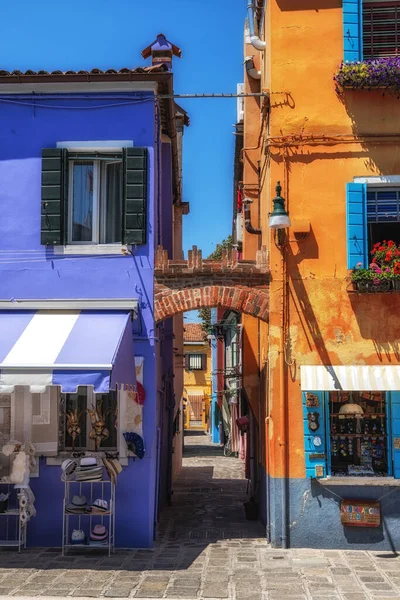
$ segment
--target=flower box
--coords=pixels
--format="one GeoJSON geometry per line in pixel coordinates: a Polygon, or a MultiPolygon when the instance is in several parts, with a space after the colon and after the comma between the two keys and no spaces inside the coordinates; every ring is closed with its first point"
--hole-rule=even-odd
{"type": "Polygon", "coordinates": [[[334,76],[334,81],[339,89],[348,88],[361,90],[384,89],[400,95],[400,57],[390,57],[388,58],[381,58],[361,61],[347,62],[343,62],[334,76]]]}
{"type": "Polygon", "coordinates": [[[393,291],[400,291],[400,248],[392,240],[376,243],[371,251],[372,261],[368,268],[363,268],[362,263],[358,263],[352,272],[351,278],[354,290],[360,293],[383,293],[393,291]]]}
{"type": "MultiPolygon", "coordinates": [[[[365,281],[361,280],[356,282],[353,282],[353,286],[356,291],[360,293],[382,293],[392,291],[393,287],[392,286],[393,282],[388,279],[378,282],[380,283],[375,283],[372,281],[365,281]]],[[[399,288],[400,291],[400,285],[399,288]]]]}

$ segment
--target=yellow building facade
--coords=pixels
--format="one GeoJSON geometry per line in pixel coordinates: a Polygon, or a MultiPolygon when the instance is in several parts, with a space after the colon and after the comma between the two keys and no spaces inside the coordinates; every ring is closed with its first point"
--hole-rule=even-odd
{"type": "Polygon", "coordinates": [[[184,425],[185,429],[199,429],[208,430],[210,421],[209,415],[211,400],[211,350],[209,342],[205,333],[200,323],[184,324],[184,402],[185,406],[184,413],[184,425]]]}

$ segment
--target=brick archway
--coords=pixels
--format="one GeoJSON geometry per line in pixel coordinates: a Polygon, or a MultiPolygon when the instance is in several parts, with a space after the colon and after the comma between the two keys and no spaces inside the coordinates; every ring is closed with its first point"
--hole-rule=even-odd
{"type": "Polygon", "coordinates": [[[182,312],[205,307],[220,307],[230,309],[259,318],[268,323],[269,307],[269,273],[265,248],[258,252],[256,261],[247,261],[239,260],[235,250],[223,250],[222,260],[203,260],[201,251],[195,246],[188,252],[188,260],[170,260],[166,251],[161,247],[157,249],[155,267],[155,319],[157,323],[182,312]]]}

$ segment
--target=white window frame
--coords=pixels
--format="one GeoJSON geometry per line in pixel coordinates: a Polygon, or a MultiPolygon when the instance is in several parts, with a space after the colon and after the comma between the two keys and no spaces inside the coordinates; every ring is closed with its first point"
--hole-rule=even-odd
{"type": "Polygon", "coordinates": [[[72,241],[73,227],[73,189],[74,179],[73,175],[75,162],[85,161],[84,154],[82,157],[79,161],[72,160],[68,160],[68,176],[69,180],[68,193],[68,245],[91,245],[99,243],[99,207],[100,201],[99,194],[100,184],[99,186],[100,165],[99,161],[92,160],[87,162],[92,162],[94,167],[93,188],[93,202],[92,225],[92,241],[72,241]]]}
{"type": "MultiPolygon", "coordinates": [[[[105,209],[105,204],[100,197],[97,206],[97,214],[95,215],[95,207],[93,211],[93,230],[97,241],[90,241],[86,242],[76,241],[72,241],[72,227],[73,183],[73,169],[68,168],[68,180],[69,184],[68,195],[68,222],[67,245],[56,249],[56,254],[73,254],[76,252],[82,253],[119,254],[123,246],[122,241],[106,244],[99,242],[99,237],[103,237],[106,231],[101,231],[102,236],[99,236],[100,232],[101,221],[99,208],[103,204],[105,209]],[[69,252],[68,246],[72,246],[69,252]],[[97,248],[98,252],[92,249],[97,248]],[[95,223],[95,217],[96,215],[96,226],[95,223]]],[[[84,161],[84,154],[89,154],[95,152],[100,153],[121,152],[121,161],[123,149],[134,147],[134,140],[114,140],[92,141],[61,141],[56,143],[56,148],[65,149],[72,153],[81,153],[84,161]]],[[[94,179],[101,178],[99,173],[94,179]]],[[[75,162],[71,160],[69,164],[75,162]]],[[[95,197],[95,189],[93,194],[95,197]]],[[[96,183],[99,185],[100,181],[96,183]]]]}
{"type": "MultiPolygon", "coordinates": [[[[75,451],[94,452],[94,441],[89,439],[89,434],[92,428],[90,419],[90,415],[86,412],[86,443],[84,447],[75,451]]],[[[96,406],[96,396],[105,394],[95,394],[93,386],[81,386],[86,387],[87,391],[87,396],[86,409],[92,409],[92,405],[96,406]]],[[[116,452],[119,450],[118,445],[119,439],[118,428],[116,432],[115,446],[111,447],[100,447],[100,452],[116,452]]],[[[71,448],[65,446],[65,426],[67,422],[63,421],[64,425],[64,443],[62,448],[59,448],[59,453],[71,452],[71,448]]],[[[118,405],[118,394],[117,396],[117,407],[118,405]]]]}
{"type": "MultiPolygon", "coordinates": [[[[118,163],[122,163],[122,155],[120,160],[101,161],[93,159],[87,160],[94,165],[93,190],[92,239],[91,241],[72,240],[73,230],[73,189],[74,179],[73,175],[75,162],[85,161],[84,153],[82,153],[82,158],[68,161],[68,176],[69,180],[68,197],[68,245],[81,245],[85,246],[100,245],[100,239],[105,239],[106,229],[106,193],[107,167],[112,164],[118,163]]],[[[122,244],[122,239],[118,242],[111,242],[110,245],[122,244]]],[[[101,241],[102,246],[107,246],[110,244],[101,241]]]]}

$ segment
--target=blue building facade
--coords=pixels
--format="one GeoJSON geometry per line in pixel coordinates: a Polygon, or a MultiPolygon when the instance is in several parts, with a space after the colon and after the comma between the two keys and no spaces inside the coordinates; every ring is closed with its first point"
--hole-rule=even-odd
{"type": "MultiPolygon", "coordinates": [[[[0,316],[4,336],[0,351],[0,398],[10,415],[10,426],[2,434],[2,440],[32,441],[36,449],[36,466],[31,468],[30,486],[34,494],[37,516],[28,523],[28,544],[38,546],[61,546],[64,490],[60,465],[76,451],[101,459],[106,451],[118,455],[123,471],[117,476],[115,511],[115,542],[118,547],[150,547],[153,542],[158,512],[165,501],[171,469],[160,459],[171,442],[174,396],[170,389],[160,393],[165,362],[172,369],[172,332],[169,341],[161,341],[153,310],[154,264],[155,246],[163,244],[172,251],[173,213],[181,203],[176,132],[176,107],[172,99],[157,100],[157,92],[172,92],[172,75],[168,61],[170,47],[164,38],[165,62],[143,69],[84,73],[0,73],[0,202],[4,213],[0,225],[0,316]],[[100,401],[108,432],[97,439],[90,410],[96,412],[100,401]],[[143,458],[139,447],[129,447],[123,434],[133,429],[145,445],[143,458]],[[72,442],[71,415],[76,410],[79,432],[72,442]],[[170,398],[165,409],[165,394],[170,398]]],[[[172,324],[166,321],[160,331],[172,329],[172,324]]],[[[8,459],[2,458],[6,481],[8,459]]]]}

